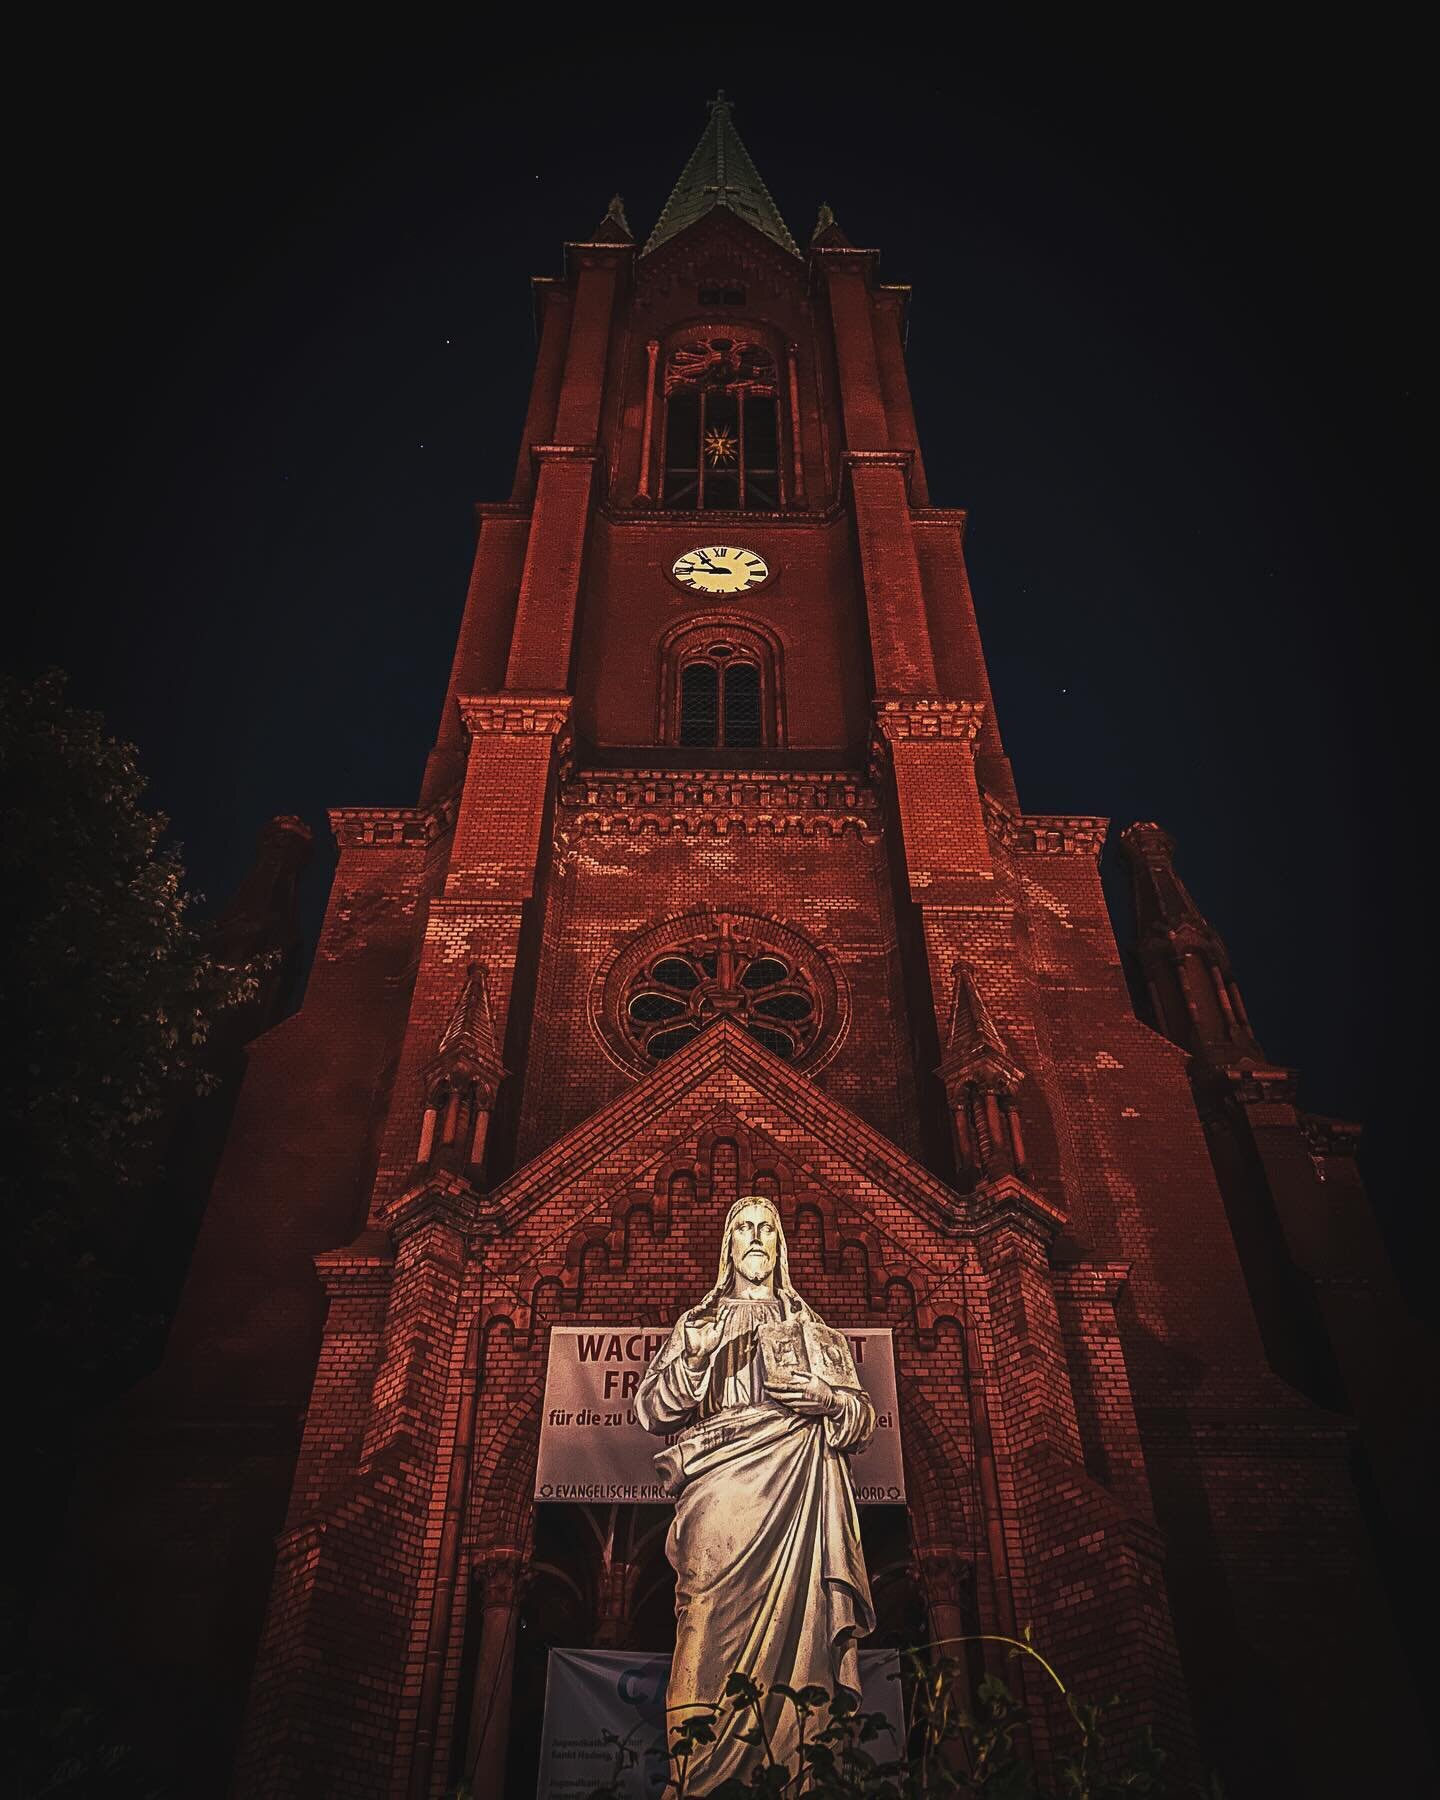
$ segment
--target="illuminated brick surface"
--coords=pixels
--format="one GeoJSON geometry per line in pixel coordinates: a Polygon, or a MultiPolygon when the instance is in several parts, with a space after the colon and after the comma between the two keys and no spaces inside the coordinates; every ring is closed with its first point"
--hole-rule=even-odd
{"type": "MultiPolygon", "coordinates": [[[[1315,1729],[1388,1634],[1348,1470],[1348,1426],[1275,1373],[1213,1166],[1183,1049],[1135,1017],[1096,873],[1105,820],[1024,816],[1001,744],[964,570],[962,514],[928,504],[899,342],[904,297],[832,225],[805,262],[719,207],[642,258],[616,236],[568,248],[565,278],[536,283],[542,323],[535,385],[511,499],[481,508],[474,574],[422,802],[413,810],[336,813],[342,855],[304,1008],[258,1042],[166,1362],[113,1454],[125,1477],[109,1530],[110,1633],[223,1744],[249,1688],[235,1791],[243,1796],[439,1795],[463,1766],[496,1795],[537,1726],[510,1660],[547,1586],[531,1490],[549,1321],[666,1324],[713,1279],[716,1229],[731,1198],[751,1187],[778,1196],[798,1284],[834,1324],[894,1327],[910,1500],[896,1585],[943,1630],[1010,1632],[1027,1623],[1081,1694],[1125,1696],[1120,1730],[1148,1722],[1172,1751],[1239,1760],[1231,1793],[1355,1793],[1351,1746],[1315,1729]],[[791,1067],[724,1022],[642,1078],[611,1054],[593,1016],[609,963],[636,934],[704,910],[768,917],[798,934],[834,969],[844,1028],[823,1067],[791,1067]],[[695,329],[699,286],[744,289],[746,308],[703,329],[754,333],[796,377],[781,408],[789,506],[774,515],[676,515],[653,506],[658,472],[640,470],[649,345],[695,329]],[[782,740],[766,752],[686,752],[663,743],[661,640],[688,616],[759,620],[780,648],[782,740]],[[504,1080],[479,1162],[421,1156],[428,1071],[473,963],[483,966],[504,1080]],[[962,961],[1021,1079],[1004,1096],[1020,1138],[973,1094],[981,1148],[959,1152],[939,1066],[962,961]],[[774,577],[744,600],[698,600],[669,579],[676,555],[706,541],[753,546],[774,577]]],[[[591,1533],[576,1519],[567,1539],[592,1641],[639,1642],[659,1549],[597,1567],[591,1533]]],[[[1050,1696],[1027,1679],[1042,1760],[1065,1735],[1050,1696]]]]}

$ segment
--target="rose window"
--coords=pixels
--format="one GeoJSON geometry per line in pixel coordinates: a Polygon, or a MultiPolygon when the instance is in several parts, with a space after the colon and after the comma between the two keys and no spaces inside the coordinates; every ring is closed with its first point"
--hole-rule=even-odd
{"type": "Polygon", "coordinates": [[[725,1018],[777,1056],[811,1074],[824,1067],[837,1052],[847,1032],[850,1012],[849,991],[841,965],[794,927],[769,915],[698,908],[655,924],[620,943],[595,974],[588,1001],[591,1024],[617,1064],[634,1074],[645,1074],[698,1038],[718,1019],[725,1018]]]}
{"type": "Polygon", "coordinates": [[[729,919],[720,919],[715,935],[664,949],[645,959],[628,980],[621,1009],[622,1028],[631,1045],[649,1059],[663,1059],[680,1049],[717,1017],[728,1016],[765,1047],[789,1061],[803,1056],[815,1039],[821,1015],[813,985],[796,957],[735,932],[729,919]]]}

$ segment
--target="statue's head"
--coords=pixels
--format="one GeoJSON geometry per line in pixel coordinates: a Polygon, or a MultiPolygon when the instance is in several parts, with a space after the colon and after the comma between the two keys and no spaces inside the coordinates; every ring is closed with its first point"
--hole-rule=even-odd
{"type": "Polygon", "coordinates": [[[780,1221],[774,1208],[766,1199],[746,1196],[733,1207],[727,1220],[730,1259],[733,1270],[756,1284],[773,1278],[782,1232],[780,1221]]]}
{"type": "Polygon", "coordinates": [[[718,1277],[711,1294],[718,1296],[732,1292],[736,1273],[757,1284],[769,1280],[775,1294],[796,1307],[803,1305],[790,1283],[787,1242],[777,1206],[768,1196],[742,1195],[729,1209],[722,1232],[718,1277]]]}

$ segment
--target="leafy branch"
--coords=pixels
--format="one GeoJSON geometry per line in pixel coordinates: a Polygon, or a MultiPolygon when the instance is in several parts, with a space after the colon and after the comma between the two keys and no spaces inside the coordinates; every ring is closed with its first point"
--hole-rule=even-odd
{"type": "MultiPolygon", "coordinates": [[[[988,1633],[948,1638],[902,1651],[902,1679],[909,1696],[905,1743],[883,1761],[871,1746],[895,1729],[884,1712],[863,1712],[850,1692],[775,1683],[767,1690],[739,1670],[729,1677],[721,1701],[688,1714],[670,1733],[671,1785],[666,1792],[677,1800],[700,1800],[689,1781],[696,1750],[717,1740],[717,1726],[728,1713],[754,1719],[736,1735],[762,1752],[747,1782],[731,1776],[706,1792],[706,1800],[793,1800],[941,1800],[1114,1800],[1147,1795],[1153,1800],[1224,1800],[1218,1781],[1177,1778],[1146,1728],[1121,1750],[1109,1742],[1102,1724],[1120,1704],[1117,1696],[1095,1704],[1079,1698],[1034,1643],[1028,1625],[1020,1638],[988,1633]],[[965,1662],[945,1652],[973,1644],[991,1644],[1038,1664],[1062,1701],[1079,1741],[1055,1760],[1053,1786],[1044,1783],[1025,1747],[1030,1713],[994,1671],[984,1674],[971,1700],[965,1662]],[[776,1720],[788,1706],[795,1714],[796,1751],[784,1761],[776,1755],[776,1720]],[[767,1722],[766,1699],[779,1702],[781,1711],[767,1722]]],[[[607,1732],[620,1749],[611,1781],[592,1791],[587,1800],[630,1800],[626,1776],[637,1760],[634,1751],[607,1732]]]]}

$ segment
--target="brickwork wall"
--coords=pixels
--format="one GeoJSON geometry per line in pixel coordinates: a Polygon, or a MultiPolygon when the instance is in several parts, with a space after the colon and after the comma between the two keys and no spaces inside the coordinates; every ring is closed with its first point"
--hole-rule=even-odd
{"type": "Polygon", "coordinates": [[[318,1253],[348,1241],[364,1222],[379,1133],[406,1018],[425,893],[436,877],[431,850],[402,843],[342,852],[303,1010],[250,1047],[248,1069],[159,1381],[183,1386],[198,1400],[251,1408],[266,1401],[303,1404],[313,1369],[324,1310],[311,1259],[318,1253]],[[284,1206],[264,1205],[265,1195],[286,1194],[284,1206]]]}
{"type": "Polygon", "coordinates": [[[1123,1343],[1115,1313],[1116,1301],[1128,1276],[1129,1266],[1123,1263],[1078,1263],[1057,1265],[1053,1280],[1058,1316],[1064,1342],[1069,1384],[1074,1397],[1085,1469],[1095,1481],[1109,1489],[1121,1503],[1140,1516],[1149,1516],[1151,1501],[1143,1451],[1123,1343]]]}
{"type": "Polygon", "coordinates": [[[1016,814],[1020,810],[1012,773],[1004,752],[965,564],[963,542],[964,515],[954,512],[915,515],[912,510],[913,537],[925,598],[925,606],[940,693],[983,705],[976,744],[977,772],[982,788],[1016,814]]]}
{"type": "Polygon", "coordinates": [[[839,400],[848,451],[864,453],[885,453],[903,448],[892,440],[880,375],[876,344],[874,304],[869,290],[870,258],[865,252],[855,254],[838,251],[824,254],[823,269],[839,375],[839,400]]]}
{"type": "MultiPolygon", "coordinates": [[[[1350,1647],[1372,1631],[1385,1637],[1382,1662],[1395,1654],[1350,1475],[1345,1423],[1312,1407],[1275,1375],[1267,1360],[1180,1051],[1134,1019],[1092,858],[1017,850],[1013,858],[1027,897],[1027,942],[1050,1059],[1045,1082],[1074,1173],[1065,1183],[1070,1239],[1099,1256],[1123,1257],[1129,1273],[1115,1303],[1119,1335],[1106,1361],[1123,1354],[1129,1392],[1117,1421],[1097,1420],[1097,1429],[1128,1439],[1132,1403],[1165,1549],[1165,1574],[1202,1737],[1212,1758],[1247,1768],[1253,1791],[1351,1792],[1364,1785],[1362,1749],[1327,1739],[1321,1722],[1342,1712],[1350,1647]],[[1271,1694],[1286,1720],[1282,1731],[1257,1734],[1245,1692],[1271,1694]],[[1316,1608],[1321,1588],[1334,1600],[1316,1608]]],[[[1088,1466],[1109,1468],[1109,1486],[1124,1490],[1108,1443],[1087,1443],[1088,1466]]],[[[1103,1393],[1093,1359],[1089,1371],[1071,1350],[1074,1391],[1103,1393]]],[[[1397,1770],[1410,1754],[1396,1743],[1397,1770]]]]}
{"type": "Polygon", "coordinates": [[[576,611],[587,533],[588,506],[594,466],[588,457],[541,453],[542,461],[504,685],[519,690],[559,692],[569,688],[576,611]]]}
{"type": "Polygon", "coordinates": [[[465,768],[466,736],[458,704],[460,695],[492,692],[503,684],[530,531],[530,514],[519,509],[483,509],[474,563],[435,745],[428,761],[423,799],[432,805],[460,786],[465,768]]]}
{"type": "MultiPolygon", "coordinates": [[[[904,317],[909,295],[909,288],[885,288],[872,296],[877,366],[887,421],[888,445],[905,453],[910,459],[910,497],[913,507],[929,507],[930,499],[904,355],[904,317]]],[[[946,691],[963,692],[967,690],[947,687],[946,691]]]]}
{"type": "MultiPolygon", "coordinates": [[[[257,1045],[162,1383],[218,1417],[248,1406],[292,1423],[314,1378],[250,1707],[237,1795],[438,1795],[474,1730],[461,1665],[501,1674],[536,1525],[531,1496],[549,1325],[556,1321],[664,1325],[709,1287],[724,1208],[742,1190],[774,1193],[786,1220],[796,1284],[834,1324],[895,1330],[913,1560],[935,1618],[959,1618],[957,1570],[970,1572],[981,1627],[1009,1635],[1028,1622],[1083,1693],[1114,1689],[1179,1752],[1190,1742],[1189,1687],[1208,1747],[1253,1746],[1258,1692],[1279,1724],[1257,1793],[1357,1791],[1358,1770],[1315,1725],[1385,1629],[1347,1475],[1344,1423],[1301,1401],[1269,1368],[1179,1050],[1133,1018],[1095,866],[1104,820],[1022,815],[995,722],[954,513],[929,508],[900,351],[900,292],[876,288],[874,256],[827,232],[807,267],[721,211],[645,259],[618,241],[569,246],[565,279],[540,285],[541,349],[512,501],[487,508],[423,808],[336,814],[343,854],[304,1011],[257,1045]],[[592,1015],[599,977],[634,935],[701,906],[771,917],[831,960],[847,1019],[811,1078],[721,1022],[646,1075],[606,1048],[592,1015]],[[751,330],[776,352],[791,512],[729,519],[657,511],[640,455],[648,410],[655,468],[661,424],[650,345],[751,330]],[[685,595],[667,571],[687,547],[738,538],[767,557],[773,580],[729,610],[777,645],[786,737],[739,769],[698,770],[660,738],[661,640],[686,617],[726,618],[726,603],[685,595]],[[1025,1155],[946,1185],[937,1076],[961,962],[1014,1067],[1025,1155]],[[438,1047],[478,961],[508,1068],[485,1170],[421,1166],[420,1122],[438,1047]],[[745,289],[743,315],[700,315],[698,287],[708,280],[745,289]],[[1312,1593],[1323,1578],[1335,1601],[1317,1622],[1312,1593]]],[[[253,1456],[189,1454],[204,1503],[254,1543],[275,1526],[279,1437],[253,1456]]],[[[1034,1706],[1040,1756],[1063,1744],[1068,1723],[1047,1692],[1000,1659],[1034,1706]]],[[[595,1603],[596,1631],[624,1631],[624,1571],[595,1603]]]]}
{"type": "Polygon", "coordinates": [[[70,1548],[57,1578],[48,1631],[128,1703],[138,1743],[191,1767],[229,1756],[251,1673],[288,1498],[293,1513],[338,1491],[369,1412],[365,1375],[384,1299],[346,1290],[328,1310],[312,1259],[352,1238],[363,1224],[395,1062],[403,1035],[425,893],[436,881],[436,845],[419,813],[342,814],[342,850],[303,1011],[249,1046],[247,1072],[163,1364],[115,1417],[77,1481],[70,1548]],[[334,1441],[312,1438],[298,1496],[292,1486],[301,1424],[318,1362],[340,1402],[334,1441]]]}
{"type": "Polygon", "coordinates": [[[530,1070],[518,1152],[521,1162],[635,1082],[635,1070],[618,1067],[589,1019],[598,984],[612,955],[637,933],[672,917],[706,907],[771,917],[798,930],[830,959],[843,979],[848,1019],[839,1049],[817,1074],[821,1086],[909,1150],[917,1150],[915,1104],[884,855],[872,812],[841,815],[796,811],[787,818],[747,798],[733,809],[714,803],[688,829],[683,808],[661,800],[638,816],[599,815],[578,796],[556,812],[559,866],[547,909],[542,976],[532,1027],[530,1070]],[[718,811],[730,821],[722,831],[712,821],[718,811]]]}
{"type": "Polygon", "coordinates": [[[609,358],[621,262],[630,260],[627,252],[598,252],[587,249],[576,255],[576,292],[563,378],[555,416],[555,442],[565,445],[593,445],[597,439],[604,384],[609,358]]]}
{"type": "Polygon", "coordinates": [[[1074,1186],[1075,1168],[1064,1107],[1053,1072],[1047,1017],[1039,999],[1034,973],[1024,957],[1025,915],[1014,908],[1014,888],[1002,869],[994,884],[993,894],[967,907],[927,906],[923,909],[925,940],[938,1015],[945,1020],[953,1003],[955,962],[963,960],[1025,1078],[1013,1100],[1021,1119],[1026,1153],[1026,1180],[1062,1208],[1074,1186]]]}
{"type": "Polygon", "coordinates": [[[1292,1395],[1268,1370],[1189,1087],[1183,1055],[1133,1017],[1093,860],[1078,857],[1018,855],[1029,899],[1030,944],[1076,1171],[1070,1205],[1073,1232],[1084,1242],[1129,1259],[1133,1268],[1124,1295],[1132,1373],[1146,1401],[1205,1395],[1239,1404],[1289,1404],[1292,1395]]]}
{"type": "Polygon", "coordinates": [[[399,1474],[384,1471],[357,1485],[349,1498],[283,1535],[278,1547],[266,1627],[256,1662],[235,1782],[237,1795],[295,1796],[333,1792],[376,1800],[391,1792],[390,1764],[396,1741],[401,1690],[414,1610],[418,1521],[399,1474]]]}
{"type": "Polygon", "coordinates": [[[1287,1420],[1272,1413],[1182,1411],[1140,1412],[1159,1523],[1168,1543],[1167,1578],[1201,1737],[1217,1764],[1234,1763],[1248,1772],[1244,1792],[1346,1795],[1374,1791],[1379,1778],[1410,1792],[1424,1761],[1394,1635],[1351,1482],[1345,1422],[1321,1413],[1287,1420]],[[1367,1678],[1395,1700],[1382,1740],[1346,1726],[1347,1710],[1367,1678]],[[1256,1731],[1253,1695],[1264,1694],[1271,1729],[1256,1731]]]}
{"type": "MultiPolygon", "coordinates": [[[[574,296],[562,281],[538,276],[532,280],[536,306],[539,343],[524,427],[518,452],[512,502],[524,504],[533,495],[535,480],[534,446],[555,441],[555,426],[572,321],[574,296]]],[[[490,683],[460,684],[455,692],[479,691],[490,683]]]]}
{"type": "Polygon", "coordinates": [[[484,965],[496,1044],[504,1043],[527,906],[535,894],[557,763],[557,745],[563,742],[570,703],[562,697],[502,694],[464,697],[461,707],[470,737],[464,784],[453,812],[453,831],[447,843],[443,888],[429,899],[417,948],[418,966],[395,1078],[395,1098],[384,1132],[371,1209],[378,1223],[401,1194],[416,1162],[424,1100],[424,1071],[433,1059],[474,962],[484,965]]]}
{"type": "Polygon", "coordinates": [[[905,1451],[917,1541],[978,1555],[973,1459],[969,1454],[969,1412],[959,1330],[929,1319],[922,1338],[915,1290],[948,1283],[953,1306],[964,1261],[957,1246],[897,1211],[876,1182],[858,1178],[850,1156],[768,1104],[731,1077],[720,1089],[721,1111],[710,1086],[663,1107],[663,1135],[671,1153],[655,1164],[646,1139],[632,1141],[535,1210],[499,1247],[504,1267],[489,1279],[488,1292],[511,1290],[514,1306],[503,1362],[486,1373],[473,1514],[476,1544],[511,1541],[527,1504],[514,1478],[515,1418],[528,1406],[538,1410],[549,1321],[670,1324],[712,1281],[716,1234],[730,1200],[746,1189],[776,1192],[787,1220],[792,1274],[806,1296],[837,1326],[890,1325],[895,1331],[905,1451]]]}
{"type": "Polygon", "coordinates": [[[337,1501],[348,1492],[371,1423],[375,1374],[380,1357],[394,1268],[394,1253],[388,1234],[365,1233],[355,1244],[316,1258],[328,1298],[326,1329],[309,1399],[309,1411],[324,1420],[324,1430],[306,1434],[291,1490],[287,1522],[296,1527],[337,1501]]]}
{"type": "MultiPolygon", "coordinates": [[[[1040,1621],[1047,1654],[1060,1663],[1076,1692],[1119,1691],[1125,1695],[1127,1713],[1115,1723],[1121,1731],[1148,1723],[1172,1755],[1191,1750],[1189,1716],[1161,1568],[1160,1545],[1141,1468],[1113,1485],[1087,1469],[1081,1445],[1109,1427],[1113,1436],[1130,1400],[1122,1361],[1110,1363],[1107,1417],[1101,1412],[1094,1384],[1071,1387],[1065,1334],[1043,1236],[1013,1223],[984,1234],[977,1247],[982,1280],[970,1283],[977,1341],[993,1368],[989,1419],[995,1442],[1012,1592],[1018,1622],[1040,1621]]],[[[1053,1691],[1030,1670],[1024,1676],[1026,1697],[1038,1716],[1036,1749],[1042,1755],[1072,1744],[1073,1726],[1053,1691]]],[[[1134,1451],[1140,1447],[1130,1412],[1134,1451]]],[[[1094,1280],[1086,1268],[1076,1278],[1094,1280]]]]}
{"type": "Polygon", "coordinates": [[[850,529],[844,520],[788,520],[782,515],[758,515],[742,524],[733,518],[722,526],[689,514],[675,520],[662,515],[655,519],[595,522],[590,545],[577,659],[576,728],[582,742],[607,749],[656,745],[661,681],[660,646],[665,633],[688,617],[757,619],[777,635],[783,647],[788,750],[816,750],[862,762],[868,728],[864,675],[866,630],[856,582],[850,529]],[[762,556],[774,573],[762,587],[731,600],[702,598],[677,585],[669,575],[675,560],[694,546],[738,542],[762,556]]]}
{"type": "MultiPolygon", "coordinates": [[[[431,1733],[434,1769],[443,1773],[463,1700],[456,1675],[470,1562],[524,1543],[549,1322],[668,1323],[713,1280],[716,1230],[730,1201],[742,1190],[775,1193],[788,1224],[795,1281],[835,1325],[890,1324],[895,1334],[916,1551],[958,1554],[978,1571],[982,1620],[1003,1628],[1051,1603],[1061,1556],[1081,1556],[1091,1584],[1068,1582],[1056,1618],[1074,1622],[1074,1649],[1100,1677],[1115,1629],[1151,1667],[1135,1705],[1185,1740],[1184,1706],[1164,1684],[1165,1614],[1144,1524],[1085,1470],[1042,1242],[1002,1217],[976,1241],[955,1237],[954,1196],[871,1127],[725,1024],[532,1159],[490,1199],[507,1221],[498,1240],[468,1240],[469,1279],[453,1229],[430,1223],[403,1235],[378,1363],[365,1364],[385,1262],[356,1248],[330,1267],[336,1338],[322,1362],[308,1438],[330,1445],[363,1394],[372,1419],[346,1485],[337,1460],[307,1449],[303,1469],[331,1468],[330,1502],[311,1484],[327,1527],[317,1552],[298,1511],[272,1608],[266,1679],[256,1688],[247,1792],[293,1793],[276,1771],[348,1756],[338,1695],[332,1745],[322,1675],[306,1676],[314,1646],[340,1627],[324,1594],[351,1586],[383,1541],[390,1565],[364,1624],[377,1663],[366,1680],[367,1704],[391,1723],[398,1781],[419,1731],[431,1733]],[[462,1564],[442,1568],[443,1511],[469,1345],[478,1345],[479,1397],[462,1564]],[[975,1382],[987,1391],[1001,1513],[988,1518],[972,1439],[975,1382]],[[423,1701],[439,1583],[451,1582],[454,1604],[444,1618],[445,1672],[431,1722],[423,1701]],[[965,1352],[965,1320],[978,1318],[978,1364],[965,1352]],[[287,1735],[302,1715],[310,1720],[303,1754],[287,1735]],[[407,1650],[398,1652],[401,1614],[408,1616],[407,1650]],[[294,1681],[274,1674],[288,1660],[294,1681]]],[[[1107,1370],[1109,1413],[1124,1415],[1123,1362],[1107,1370]]],[[[372,1774],[357,1778],[356,1792],[381,1791],[372,1774]]],[[[354,1643],[342,1668],[354,1679],[354,1643]]]]}

